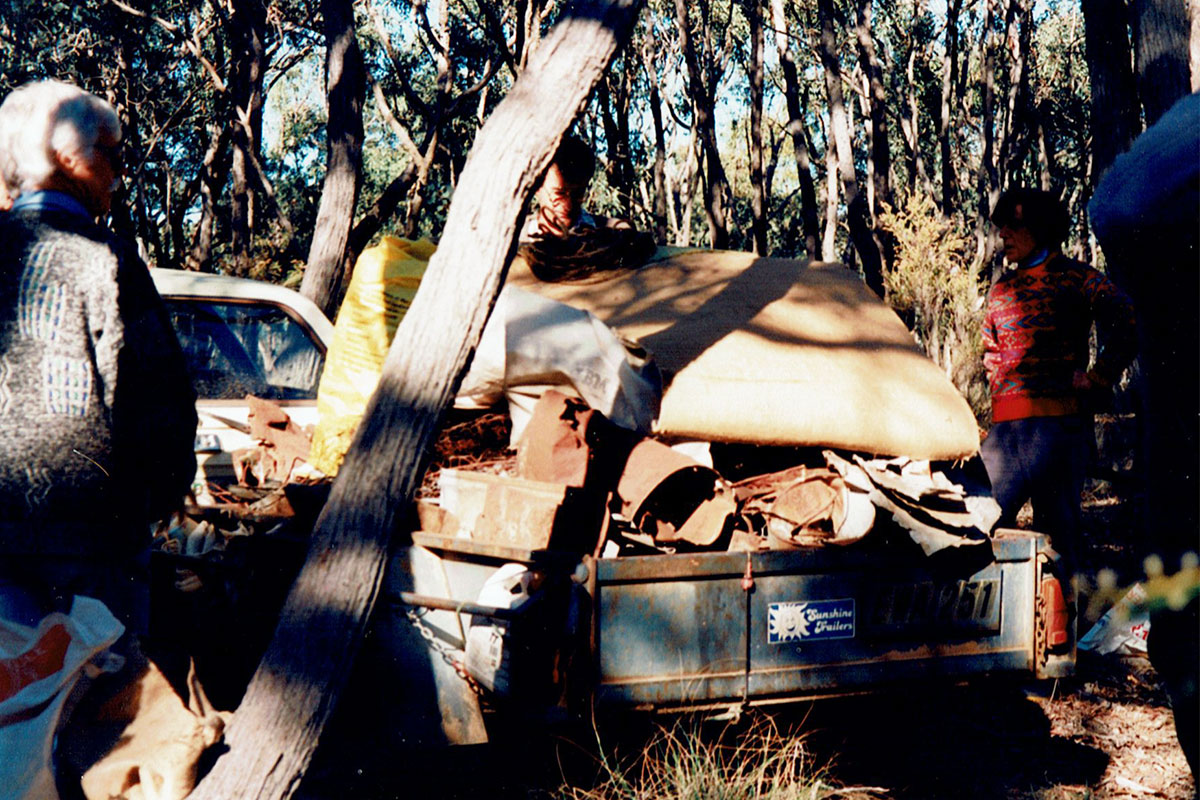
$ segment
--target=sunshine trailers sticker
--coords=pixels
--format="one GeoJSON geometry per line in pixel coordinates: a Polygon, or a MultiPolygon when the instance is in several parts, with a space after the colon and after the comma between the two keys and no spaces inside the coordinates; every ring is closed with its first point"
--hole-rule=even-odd
{"type": "Polygon", "coordinates": [[[833,600],[771,603],[768,608],[768,643],[777,644],[834,639],[854,638],[855,634],[855,602],[853,598],[833,600]]]}

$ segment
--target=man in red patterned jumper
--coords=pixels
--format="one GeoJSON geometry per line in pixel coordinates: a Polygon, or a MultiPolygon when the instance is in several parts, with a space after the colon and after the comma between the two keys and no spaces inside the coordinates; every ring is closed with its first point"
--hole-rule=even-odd
{"type": "Polygon", "coordinates": [[[1104,274],[1063,254],[1060,249],[1070,222],[1064,204],[1048,192],[1021,188],[1004,193],[991,216],[1002,240],[1007,266],[989,293],[983,330],[984,358],[992,395],[993,425],[982,447],[982,457],[992,484],[993,495],[1002,508],[1001,526],[1014,526],[1016,515],[1027,500],[1032,501],[1034,528],[1050,535],[1069,575],[1074,572],[1080,508],[1079,503],[1093,432],[1087,399],[1114,384],[1136,353],[1136,330],[1131,301],[1104,274]],[[1090,330],[1095,323],[1100,345],[1095,364],[1088,368],[1090,330]]]}

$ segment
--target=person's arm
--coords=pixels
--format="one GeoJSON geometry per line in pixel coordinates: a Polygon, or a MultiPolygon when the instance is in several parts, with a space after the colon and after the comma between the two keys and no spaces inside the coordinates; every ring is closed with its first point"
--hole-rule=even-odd
{"type": "MultiPolygon", "coordinates": [[[[1083,285],[1084,294],[1091,308],[1099,345],[1096,361],[1085,375],[1090,385],[1107,388],[1115,383],[1137,354],[1137,332],[1133,305],[1129,297],[1106,276],[1094,270],[1089,269],[1083,285]]],[[[1084,386],[1076,388],[1091,388],[1084,386]]]]}

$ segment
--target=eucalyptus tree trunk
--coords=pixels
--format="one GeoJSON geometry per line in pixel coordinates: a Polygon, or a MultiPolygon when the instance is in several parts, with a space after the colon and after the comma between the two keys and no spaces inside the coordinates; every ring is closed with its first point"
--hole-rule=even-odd
{"type": "Polygon", "coordinates": [[[265,62],[266,11],[260,0],[235,0],[229,16],[228,34],[233,55],[229,87],[232,106],[232,127],[231,244],[235,272],[240,275],[248,275],[255,228],[256,205],[252,175],[261,141],[261,127],[265,62]]]}
{"type": "Polygon", "coordinates": [[[1153,125],[1177,100],[1190,93],[1189,58],[1190,25],[1188,9],[1183,0],[1133,0],[1135,57],[1138,91],[1145,114],[1146,126],[1153,125]]]}
{"type": "Polygon", "coordinates": [[[1019,168],[1031,138],[1031,106],[1028,68],[1030,55],[1033,0],[1008,0],[1006,15],[1005,49],[1008,60],[1008,86],[1005,113],[997,155],[997,170],[1002,190],[1006,188],[1015,171],[1019,168]]]}
{"type": "Polygon", "coordinates": [[[630,78],[631,70],[612,70],[598,86],[598,95],[602,124],[604,129],[607,153],[606,175],[609,185],[617,195],[622,215],[629,218],[632,214],[635,179],[631,156],[629,115],[631,95],[630,78]]]}
{"type": "Polygon", "coordinates": [[[990,224],[990,214],[999,196],[1000,181],[995,162],[995,79],[996,57],[995,37],[991,25],[997,0],[987,0],[983,16],[984,33],[981,39],[979,57],[982,75],[980,125],[982,142],[980,159],[976,175],[978,202],[976,221],[976,269],[991,264],[995,241],[990,224]]]}
{"type": "Polygon", "coordinates": [[[945,39],[942,67],[942,81],[940,109],[938,124],[938,142],[940,155],[941,203],[943,214],[949,215],[957,204],[958,192],[957,174],[954,163],[952,141],[952,112],[958,79],[959,59],[958,55],[959,39],[958,23],[962,0],[948,0],[946,16],[945,39]]]}
{"type": "Polygon", "coordinates": [[[871,208],[872,215],[876,216],[880,203],[891,207],[894,203],[891,179],[891,165],[887,111],[887,98],[882,65],[878,57],[873,32],[873,15],[872,0],[858,0],[855,30],[859,48],[859,58],[868,79],[868,92],[871,138],[870,158],[874,168],[873,176],[875,204],[871,208]]]}
{"type": "Polygon", "coordinates": [[[838,206],[840,194],[838,178],[839,170],[837,149],[832,139],[832,121],[831,116],[826,120],[825,143],[825,165],[826,171],[825,194],[825,215],[821,246],[821,261],[836,261],[836,244],[838,221],[838,206]]]}
{"type": "Polygon", "coordinates": [[[216,203],[229,172],[228,126],[211,126],[210,131],[210,143],[205,153],[199,176],[200,216],[195,225],[192,243],[184,262],[185,269],[196,271],[206,271],[211,261],[213,237],[216,218],[216,203]]]}
{"type": "Polygon", "coordinates": [[[1092,167],[1089,183],[1095,186],[1117,156],[1129,148],[1140,128],[1137,95],[1132,63],[1128,10],[1124,0],[1081,0],[1085,26],[1085,49],[1091,89],[1091,113],[1092,167]]]}
{"type": "Polygon", "coordinates": [[[331,318],[335,315],[344,270],[343,266],[360,185],[364,134],[362,117],[366,75],[356,36],[352,3],[348,0],[322,0],[326,46],[326,87],[328,99],[326,174],[306,269],[300,291],[315,303],[331,318]]]}
{"type": "Polygon", "coordinates": [[[819,246],[820,230],[817,213],[817,200],[802,109],[800,83],[797,69],[788,40],[788,21],[782,0],[772,0],[772,16],[775,33],[775,47],[784,77],[784,88],[788,119],[787,130],[791,137],[797,167],[800,195],[800,207],[805,249],[808,257],[816,259],[820,256],[819,246]]]}
{"type": "Polygon", "coordinates": [[[652,36],[646,36],[642,50],[643,66],[647,76],[650,91],[648,100],[654,131],[654,160],[652,170],[653,193],[652,210],[656,242],[667,243],[668,191],[665,172],[666,156],[666,139],[662,111],[662,101],[658,75],[654,61],[655,44],[652,36]]]}
{"type": "Polygon", "coordinates": [[[726,249],[729,243],[728,223],[726,207],[730,191],[720,155],[713,113],[715,105],[716,76],[711,74],[706,53],[706,62],[703,66],[691,31],[686,0],[675,0],[676,20],[680,36],[680,45],[686,61],[688,73],[688,92],[691,99],[697,132],[704,156],[705,196],[705,210],[709,226],[710,246],[714,249],[726,249]]]}
{"type": "Polygon", "coordinates": [[[861,261],[864,278],[868,286],[880,296],[884,295],[880,252],[875,243],[865,198],[860,194],[856,177],[849,122],[842,91],[842,79],[834,21],[833,0],[817,0],[821,29],[819,49],[824,70],[827,96],[829,104],[831,134],[836,153],[839,180],[847,210],[847,223],[851,240],[861,261]]]}
{"type": "Polygon", "coordinates": [[[382,583],[391,539],[420,484],[433,438],[476,346],[517,244],[518,217],[557,145],[628,34],[639,5],[635,0],[619,0],[569,8],[477,137],[450,208],[439,249],[430,262],[421,290],[396,333],[378,385],[310,541],[309,555],[287,599],[274,637],[226,734],[229,749],[191,795],[192,800],[289,798],[297,789],[325,725],[345,685],[382,583]]]}
{"type": "Polygon", "coordinates": [[[750,90],[750,130],[749,155],[754,252],[759,255],[768,255],[767,195],[763,172],[763,136],[762,125],[764,94],[763,85],[763,21],[760,0],[746,0],[745,8],[749,23],[750,47],[750,59],[748,67],[750,90]]]}

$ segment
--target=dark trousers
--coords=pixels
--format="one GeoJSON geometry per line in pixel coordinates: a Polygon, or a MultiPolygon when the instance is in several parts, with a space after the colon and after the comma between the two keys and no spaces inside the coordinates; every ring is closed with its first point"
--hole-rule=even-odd
{"type": "Polygon", "coordinates": [[[981,453],[992,487],[992,494],[1003,510],[998,526],[1012,527],[1020,510],[1027,500],[1031,502],[1033,510],[1033,529],[1050,535],[1052,544],[1062,557],[1068,575],[1075,573],[1080,522],[1080,495],[1085,477],[1090,450],[1088,437],[1094,435],[1087,418],[1077,415],[1054,417],[1038,417],[1000,422],[995,424],[982,445],[981,453]]]}

